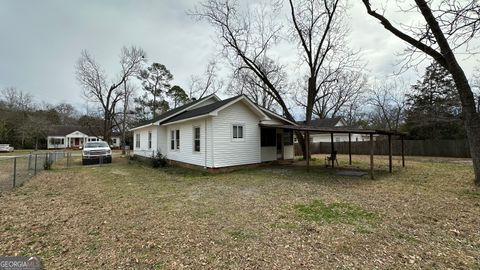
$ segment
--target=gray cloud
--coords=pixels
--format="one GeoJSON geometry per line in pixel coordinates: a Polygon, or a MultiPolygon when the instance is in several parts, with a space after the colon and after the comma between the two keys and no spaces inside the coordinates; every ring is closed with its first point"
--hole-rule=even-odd
{"type": "MultiPolygon", "coordinates": [[[[52,103],[66,101],[79,105],[85,103],[81,98],[81,89],[76,82],[74,66],[82,49],[86,49],[92,53],[110,76],[114,77],[119,68],[118,57],[121,46],[135,45],[141,47],[146,51],[149,60],[165,64],[175,76],[174,83],[187,88],[190,75],[202,72],[209,58],[216,53],[215,39],[211,27],[203,22],[197,22],[185,13],[200,1],[179,0],[165,1],[144,0],[140,1],[116,0],[97,1],[93,0],[74,1],[52,0],[39,1],[35,0],[3,0],[0,9],[0,88],[14,86],[33,94],[37,99],[52,103]]],[[[366,15],[359,1],[354,1],[350,13],[352,32],[349,45],[362,50],[372,76],[381,77],[389,74],[398,69],[393,65],[399,60],[393,52],[400,52],[405,48],[405,44],[387,32],[374,20],[366,15]]],[[[473,57],[461,62],[469,76],[478,62],[478,58],[473,57]]],[[[291,58],[297,52],[285,53],[285,48],[279,48],[279,57],[286,55],[291,58]]],[[[405,15],[394,14],[395,19],[405,15]]],[[[411,71],[408,76],[416,77],[411,71]]],[[[299,71],[292,69],[292,74],[299,71]]]]}

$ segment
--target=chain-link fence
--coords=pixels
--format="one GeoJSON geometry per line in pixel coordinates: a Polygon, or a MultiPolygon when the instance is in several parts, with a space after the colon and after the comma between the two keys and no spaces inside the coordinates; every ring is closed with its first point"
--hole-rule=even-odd
{"type": "Polygon", "coordinates": [[[48,153],[40,153],[9,157],[0,157],[0,192],[7,190],[9,190],[21,185],[41,170],[49,169],[54,164],[58,161],[65,159],[68,153],[64,152],[50,152],[48,153]]]}
{"type": "Polygon", "coordinates": [[[21,185],[42,170],[53,169],[57,169],[78,167],[84,165],[92,165],[96,164],[101,166],[107,163],[111,163],[113,159],[113,156],[120,157],[120,153],[113,153],[112,156],[106,157],[98,157],[88,160],[82,161],[82,156],[81,152],[71,151],[54,151],[56,152],[38,153],[32,153],[27,155],[11,156],[0,156],[0,192],[13,189],[14,188],[21,185]]]}

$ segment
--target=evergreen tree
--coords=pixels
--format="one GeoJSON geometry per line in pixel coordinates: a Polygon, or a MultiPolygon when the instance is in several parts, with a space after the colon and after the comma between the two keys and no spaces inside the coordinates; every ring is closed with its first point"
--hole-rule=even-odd
{"type": "Polygon", "coordinates": [[[167,93],[167,95],[172,99],[173,103],[173,108],[179,107],[180,106],[188,102],[189,101],[189,97],[186,93],[180,86],[176,85],[175,84],[167,93]]]}
{"type": "Polygon", "coordinates": [[[136,111],[141,111],[145,113],[144,116],[151,119],[154,118],[163,112],[165,108],[165,96],[167,95],[170,88],[170,82],[173,78],[173,76],[170,72],[164,65],[157,63],[152,63],[152,65],[146,69],[140,71],[138,78],[142,81],[143,90],[145,91],[145,94],[134,100],[137,104],[136,111]]]}
{"type": "Polygon", "coordinates": [[[415,139],[450,139],[465,138],[465,131],[461,117],[462,112],[461,105],[453,78],[450,73],[436,62],[434,62],[427,67],[422,80],[417,82],[417,84],[412,86],[413,90],[413,94],[408,95],[408,99],[410,107],[407,113],[406,126],[411,137],[415,139]]]}

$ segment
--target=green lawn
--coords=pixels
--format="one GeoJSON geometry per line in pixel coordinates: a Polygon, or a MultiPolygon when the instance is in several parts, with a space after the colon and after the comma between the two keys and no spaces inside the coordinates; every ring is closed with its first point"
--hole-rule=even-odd
{"type": "MultiPolygon", "coordinates": [[[[102,167],[92,166],[70,169],[57,169],[42,173],[14,191],[0,194],[0,255],[36,255],[41,256],[45,269],[292,269],[338,268],[342,269],[363,268],[369,269],[426,268],[478,269],[480,265],[480,193],[473,188],[473,172],[470,164],[464,160],[442,159],[435,161],[431,158],[407,160],[407,168],[401,169],[396,159],[393,174],[388,174],[385,157],[376,158],[376,179],[335,176],[333,171],[317,165],[324,163],[320,155],[315,167],[308,174],[300,161],[295,165],[272,166],[219,174],[212,174],[175,168],[155,169],[136,163],[120,162],[102,167]]],[[[354,167],[368,168],[368,157],[355,157],[354,167]]],[[[341,155],[340,165],[346,164],[346,157],[341,155]]]]}

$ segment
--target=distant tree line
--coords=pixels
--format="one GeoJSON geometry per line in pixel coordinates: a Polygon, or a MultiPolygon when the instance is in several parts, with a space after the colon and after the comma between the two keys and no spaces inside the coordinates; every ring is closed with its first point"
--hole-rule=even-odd
{"type": "Polygon", "coordinates": [[[54,104],[40,103],[35,102],[32,95],[12,87],[8,87],[0,91],[0,143],[8,143],[17,148],[44,148],[46,144],[46,137],[48,132],[52,125],[78,125],[83,119],[71,104],[65,103],[54,104]]]}

